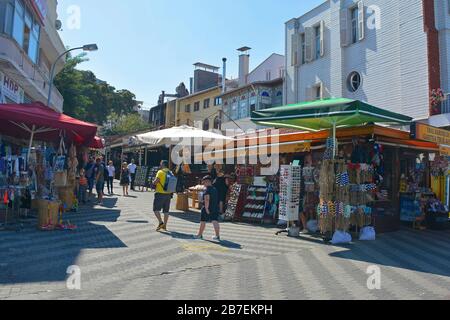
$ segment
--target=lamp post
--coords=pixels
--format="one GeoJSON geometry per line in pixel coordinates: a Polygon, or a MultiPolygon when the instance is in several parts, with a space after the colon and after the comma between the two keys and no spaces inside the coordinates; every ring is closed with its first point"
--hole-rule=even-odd
{"type": "Polygon", "coordinates": [[[95,44],[89,44],[81,47],[78,47],[70,49],[59,55],[58,57],[53,64],[51,69],[49,83],[49,91],[48,95],[47,106],[50,107],[53,84],[55,73],[56,65],[59,60],[64,56],[70,52],[73,51],[77,50],[81,50],[89,52],[98,50],[98,46],[95,44]]]}

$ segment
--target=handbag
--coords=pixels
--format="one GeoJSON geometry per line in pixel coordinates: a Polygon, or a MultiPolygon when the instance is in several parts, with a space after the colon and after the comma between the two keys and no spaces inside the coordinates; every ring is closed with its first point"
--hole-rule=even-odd
{"type": "Polygon", "coordinates": [[[64,155],[65,151],[65,147],[63,137],[61,137],[60,146],[59,148],[57,160],[55,165],[54,182],[54,186],[57,187],[63,187],[67,186],[68,182],[68,175],[67,170],[65,164],[66,157],[64,155]]]}

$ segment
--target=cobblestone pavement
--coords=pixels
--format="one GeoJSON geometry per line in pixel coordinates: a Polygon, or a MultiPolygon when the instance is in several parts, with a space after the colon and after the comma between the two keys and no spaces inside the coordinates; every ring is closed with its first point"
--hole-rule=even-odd
{"type": "MultiPolygon", "coordinates": [[[[223,300],[260,299],[450,299],[450,232],[425,231],[421,232],[405,229],[397,233],[381,235],[376,242],[358,242],[344,247],[325,245],[321,240],[310,237],[297,239],[274,235],[277,229],[260,226],[228,223],[222,225],[223,244],[206,241],[196,241],[191,238],[198,228],[199,214],[183,214],[175,210],[169,224],[169,234],[155,233],[156,220],[151,212],[153,195],[149,193],[132,193],[133,198],[116,197],[107,199],[104,207],[85,208],[67,217],[80,228],[75,232],[39,232],[30,224],[21,233],[0,232],[0,299],[219,299],[223,300]],[[72,265],[79,266],[81,271],[81,290],[67,290],[67,268],[72,265]],[[377,264],[381,270],[381,290],[369,290],[367,268],[377,264]]],[[[212,236],[212,226],[208,226],[206,240],[212,236]]]]}

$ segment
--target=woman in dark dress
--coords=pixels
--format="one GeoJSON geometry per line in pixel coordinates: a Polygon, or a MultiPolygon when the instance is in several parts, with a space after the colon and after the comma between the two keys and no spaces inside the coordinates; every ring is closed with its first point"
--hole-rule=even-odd
{"type": "Polygon", "coordinates": [[[128,165],[125,161],[122,166],[120,180],[120,184],[123,188],[123,196],[126,197],[128,196],[128,190],[130,182],[130,173],[128,167],[128,165]]]}
{"type": "Polygon", "coordinates": [[[215,180],[213,185],[216,189],[218,191],[219,207],[220,213],[223,214],[225,213],[225,208],[226,198],[228,191],[228,187],[227,183],[226,178],[223,171],[219,170],[217,173],[217,176],[215,180]]]}

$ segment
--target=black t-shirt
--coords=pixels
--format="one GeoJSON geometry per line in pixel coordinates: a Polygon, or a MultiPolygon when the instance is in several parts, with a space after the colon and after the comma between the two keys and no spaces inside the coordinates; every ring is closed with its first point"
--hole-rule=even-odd
{"type": "Polygon", "coordinates": [[[202,211],[206,211],[204,205],[205,207],[205,196],[208,195],[210,196],[209,207],[209,213],[212,214],[218,213],[218,205],[219,201],[218,198],[218,194],[217,189],[212,186],[208,186],[203,196],[203,207],[202,211]]]}
{"type": "Polygon", "coordinates": [[[220,196],[226,195],[227,191],[228,191],[228,187],[226,184],[226,178],[224,177],[217,177],[216,181],[214,182],[214,186],[217,190],[220,196]]]}

